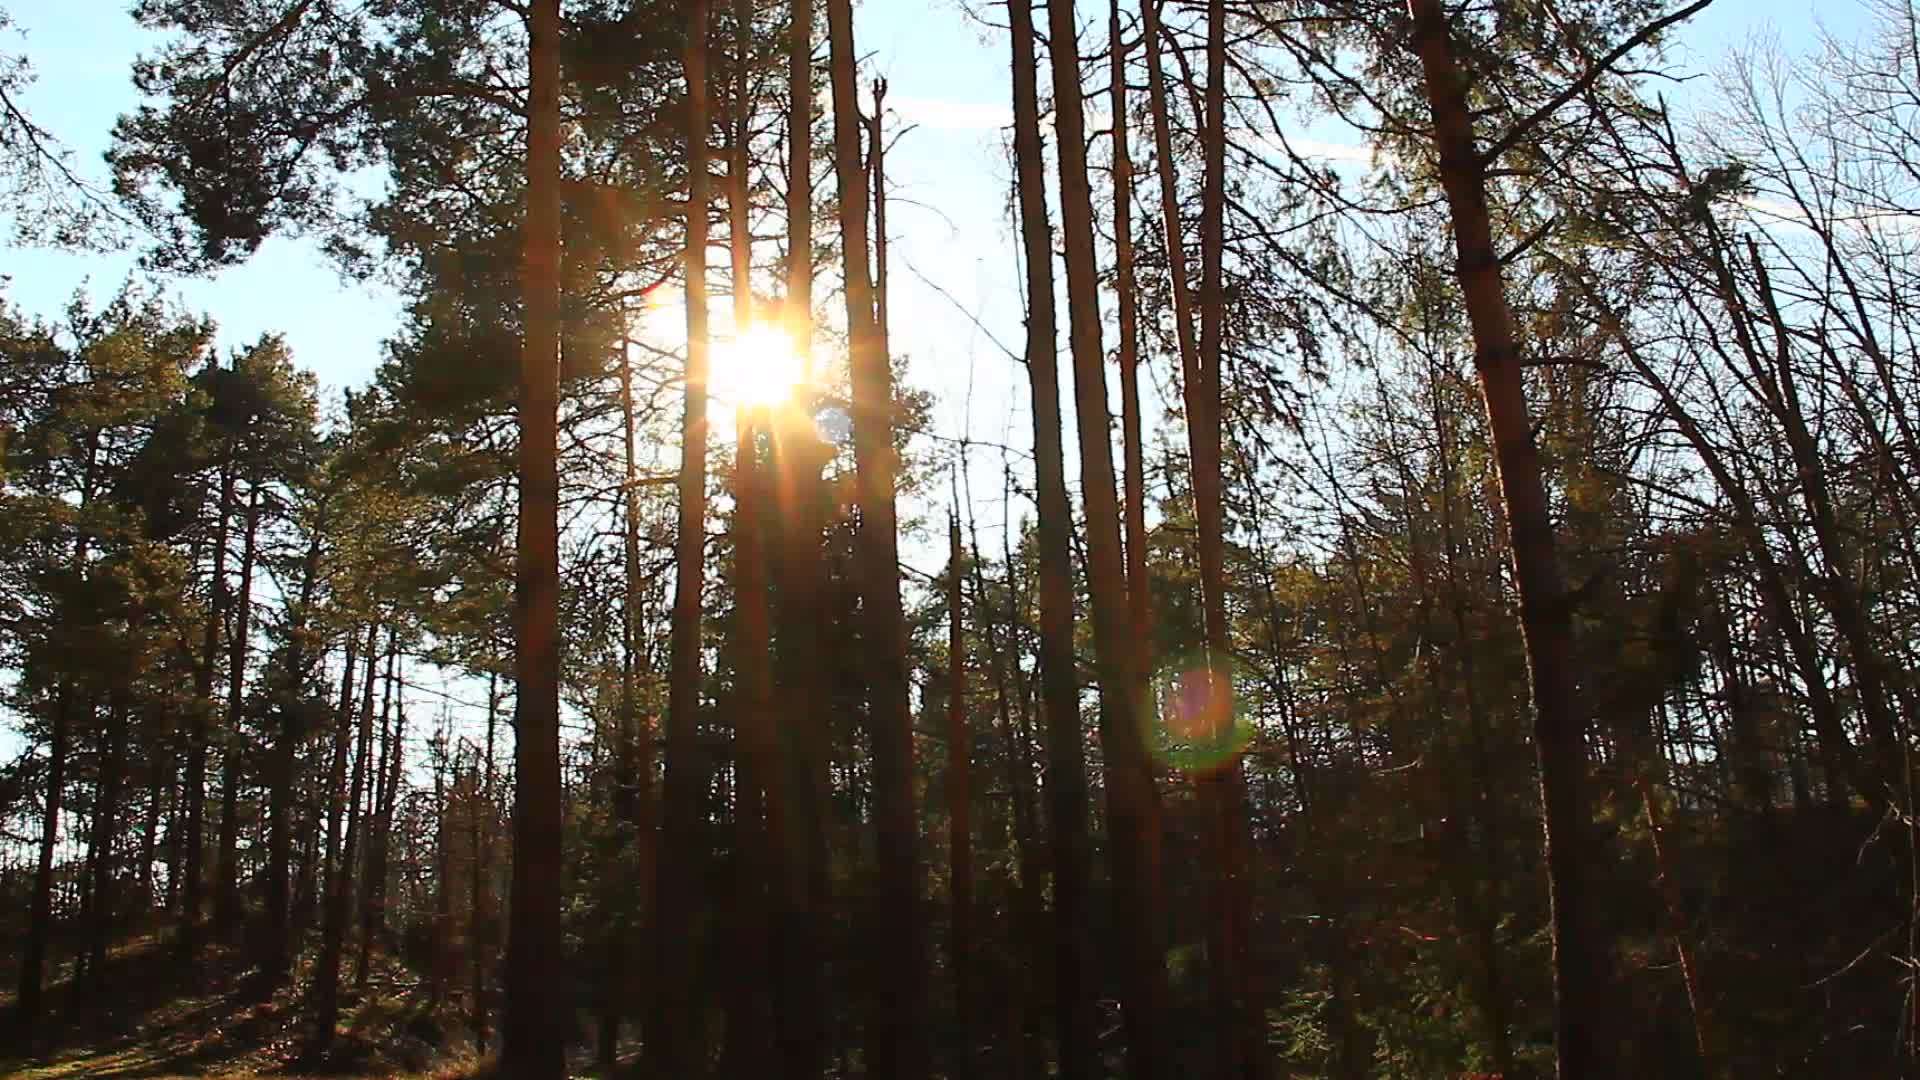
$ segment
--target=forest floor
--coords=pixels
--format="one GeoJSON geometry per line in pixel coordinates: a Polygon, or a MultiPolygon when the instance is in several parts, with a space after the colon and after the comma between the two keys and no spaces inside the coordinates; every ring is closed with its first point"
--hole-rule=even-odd
{"type": "MultiPolygon", "coordinates": [[[[349,970],[342,989],[342,1022],[335,1053],[324,1067],[304,1073],[296,1055],[303,1033],[300,990],[288,988],[266,997],[248,976],[238,948],[212,947],[202,965],[180,964],[168,939],[144,935],[124,942],[109,955],[106,993],[78,993],[67,978],[49,986],[50,1015],[22,1042],[11,1022],[12,993],[0,994],[0,1024],[7,1029],[0,1043],[0,1076],[16,1080],[170,1080],[188,1077],[244,1078],[253,1077],[412,1077],[421,1080],[466,1080],[482,1071],[465,1036],[444,1035],[456,1027],[427,1002],[413,975],[397,964],[374,963],[365,991],[354,991],[349,970]]],[[[293,987],[305,985],[298,973],[293,987]]]]}

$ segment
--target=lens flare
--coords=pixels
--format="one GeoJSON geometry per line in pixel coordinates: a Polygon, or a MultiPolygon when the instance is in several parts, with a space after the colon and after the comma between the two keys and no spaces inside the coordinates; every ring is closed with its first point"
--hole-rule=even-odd
{"type": "Polygon", "coordinates": [[[737,408],[752,408],[779,404],[790,399],[805,378],[805,361],[795,350],[789,336],[777,327],[763,324],[751,327],[729,340],[716,341],[712,351],[709,389],[716,398],[737,408]]]}
{"type": "Polygon", "coordinates": [[[1148,745],[1163,763],[1190,774],[1203,774],[1220,768],[1236,759],[1249,743],[1252,729],[1238,710],[1233,663],[1227,662],[1210,666],[1204,656],[1181,658],[1160,668],[1149,687],[1148,745]]]}

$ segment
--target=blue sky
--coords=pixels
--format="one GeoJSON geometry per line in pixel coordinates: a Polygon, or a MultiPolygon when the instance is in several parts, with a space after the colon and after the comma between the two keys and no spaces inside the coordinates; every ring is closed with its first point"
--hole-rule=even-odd
{"type": "MultiPolygon", "coordinates": [[[[970,427],[981,438],[999,438],[1022,403],[1007,391],[1014,370],[974,324],[975,318],[1010,346],[1019,339],[1019,273],[1004,208],[1008,177],[998,129],[1007,115],[1005,37],[966,13],[960,0],[866,0],[858,9],[859,42],[874,72],[889,78],[897,123],[916,125],[892,154],[896,346],[913,357],[913,381],[939,394],[941,427],[953,434],[970,427]]],[[[276,238],[248,263],[208,279],[165,278],[164,290],[218,320],[225,345],[239,345],[271,330],[287,335],[298,359],[332,388],[357,384],[369,377],[400,314],[398,297],[377,288],[342,283],[310,241],[276,238]]],[[[115,118],[136,104],[128,73],[133,58],[153,43],[117,0],[13,0],[14,40],[0,44],[8,52],[24,47],[39,76],[24,98],[35,118],[69,145],[84,173],[104,178],[100,157],[115,118]]],[[[1817,16],[1843,31],[1859,22],[1854,0],[1722,0],[1697,18],[1685,36],[1683,60],[1691,66],[1709,66],[1723,49],[1765,23],[1775,25],[1790,47],[1811,41],[1817,16]]],[[[53,314],[75,290],[109,294],[133,271],[133,256],[10,249],[0,259],[9,300],[30,313],[53,314]]],[[[1082,4],[1090,38],[1104,35],[1104,5],[1082,4]]],[[[983,11],[996,22],[1004,16],[996,5],[983,11]]]]}
{"type": "MultiPolygon", "coordinates": [[[[1017,350],[1021,339],[1020,270],[1006,208],[1009,174],[1000,133],[1008,115],[1005,35],[967,13],[962,0],[864,0],[857,12],[859,45],[871,61],[863,85],[876,73],[888,78],[896,127],[913,125],[890,154],[894,348],[910,357],[909,380],[936,395],[934,428],[941,436],[1024,446],[1031,441],[1023,373],[988,336],[1017,350]]],[[[217,319],[225,348],[245,344],[266,331],[285,334],[298,360],[333,390],[365,382],[383,355],[382,341],[398,327],[400,298],[376,288],[342,283],[311,241],[274,238],[249,262],[208,279],[164,278],[162,291],[217,319]]],[[[105,180],[101,159],[114,119],[137,103],[128,77],[132,59],[154,42],[127,14],[124,0],[1,0],[17,24],[0,51],[28,53],[39,77],[22,99],[37,120],[69,146],[82,173],[105,180]]],[[[1688,26],[1673,57],[1681,66],[1703,71],[1759,30],[1771,28],[1791,52],[1811,47],[1821,24],[1846,37],[1864,23],[1857,0],[1722,0],[1688,26]]],[[[53,316],[77,289],[103,299],[134,271],[134,257],[0,248],[7,300],[29,313],[53,316]]],[[[973,456],[973,496],[985,544],[995,547],[1004,518],[999,503],[1000,454],[989,447],[973,456]]],[[[910,537],[902,552],[915,569],[935,573],[945,561],[944,545],[910,537]]],[[[1104,39],[1105,4],[1081,3],[1086,40],[1104,39]]],[[[944,514],[944,483],[931,505],[903,508],[909,513],[944,514]]],[[[980,6],[987,18],[1000,22],[1003,8],[980,6]]]]}

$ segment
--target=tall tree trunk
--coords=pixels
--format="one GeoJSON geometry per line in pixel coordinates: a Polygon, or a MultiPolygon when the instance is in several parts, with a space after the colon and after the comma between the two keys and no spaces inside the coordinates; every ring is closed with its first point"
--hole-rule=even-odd
{"type": "Polygon", "coordinates": [[[703,773],[698,757],[702,638],[701,611],[705,580],[705,538],[708,417],[708,360],[707,259],[709,198],[707,41],[710,15],[707,0],[689,0],[684,69],[687,85],[688,194],[685,255],[687,347],[674,601],[672,615],[662,838],[663,849],[656,873],[656,939],[659,955],[653,1017],[646,1041],[656,1075],[687,1078],[704,1072],[707,1064],[694,966],[695,887],[702,874],[697,841],[703,773]]]}
{"type": "Polygon", "coordinates": [[[115,844],[119,833],[119,812],[124,779],[130,690],[124,682],[112,690],[107,713],[107,723],[100,735],[99,774],[89,847],[92,866],[91,892],[93,907],[88,933],[87,971],[91,990],[104,993],[108,987],[105,967],[117,909],[115,844]]]}
{"type": "Polygon", "coordinates": [[[1133,195],[1133,169],[1129,140],[1129,117],[1126,76],[1127,54],[1119,0],[1111,0],[1109,16],[1109,45],[1111,56],[1110,105],[1113,137],[1112,160],[1114,212],[1115,282],[1118,310],[1118,355],[1122,417],[1124,482],[1124,536],[1128,591],[1130,636],[1137,653],[1138,670],[1144,673],[1152,669],[1150,590],[1147,577],[1147,535],[1144,510],[1145,496],[1143,439],[1139,379],[1138,297],[1132,229],[1133,195]]]}
{"type": "Polygon", "coordinates": [[[1203,142],[1202,260],[1199,363],[1186,389],[1207,653],[1207,738],[1224,758],[1200,778],[1203,800],[1211,804],[1213,874],[1208,946],[1212,970],[1211,994],[1217,1027],[1215,1048],[1221,1076],[1257,1076],[1260,1015],[1249,999],[1247,945],[1250,929],[1250,897],[1246,866],[1245,784],[1238,752],[1224,562],[1222,367],[1226,310],[1223,285],[1225,182],[1225,0],[1210,0],[1208,7],[1206,111],[1203,142]]]}
{"type": "MultiPolygon", "coordinates": [[[[831,451],[803,424],[772,440],[778,504],[768,504],[780,528],[767,530],[769,540],[776,535],[781,656],[795,705],[784,731],[787,840],[777,928],[781,974],[776,1020],[781,1074],[789,1080],[816,1080],[824,1071],[829,1013],[825,968],[829,873],[826,835],[827,755],[833,706],[824,684],[822,657],[825,579],[821,472],[831,451]]],[[[814,0],[791,0],[788,75],[786,318],[794,347],[811,382],[813,243],[813,88],[814,0]]]]}
{"type": "MultiPolygon", "coordinates": [[[[390,839],[405,757],[406,712],[404,702],[404,684],[399,672],[398,640],[395,634],[389,651],[386,695],[394,704],[392,729],[383,739],[382,772],[371,814],[360,911],[361,933],[354,980],[356,987],[364,988],[369,980],[371,952],[387,931],[386,907],[390,860],[390,839]]],[[[383,730],[385,726],[386,707],[383,703],[383,730]]]]}
{"type": "Polygon", "coordinates": [[[734,1075],[768,1075],[774,1062],[773,1029],[776,1005],[767,959],[774,954],[769,905],[779,890],[779,855],[784,849],[783,793],[781,789],[770,653],[771,629],[765,558],[765,494],[757,458],[757,417],[740,415],[735,471],[734,570],[736,601],[735,668],[738,676],[736,822],[738,849],[734,882],[736,918],[734,997],[728,1028],[729,1071],[734,1075]]]}
{"type": "Polygon", "coordinates": [[[1048,822],[1053,859],[1055,1016],[1061,1080],[1088,1080],[1096,1074],[1095,1019],[1088,936],[1091,863],[1085,748],[1078,701],[1070,537],[1074,523],[1066,489],[1058,366],[1052,236],[1047,214],[1033,19],[1030,0],[1009,0],[1015,155],[1028,303],[1025,357],[1032,399],[1037,507],[1041,691],[1046,733],[1048,822]]]}
{"type": "Polygon", "coordinates": [[[517,528],[515,676],[517,681],[512,875],[502,1065],[508,1074],[533,1080],[564,1075],[568,1016],[564,986],[561,904],[563,827],[558,702],[560,676],[557,436],[560,274],[560,0],[530,0],[529,47],[528,202],[522,271],[525,300],[525,335],[519,395],[519,511],[517,528]]]}
{"type": "Polygon", "coordinates": [[[241,726],[246,663],[250,641],[251,589],[256,556],[261,488],[256,480],[250,482],[244,529],[239,588],[235,597],[232,639],[228,644],[227,721],[222,783],[222,816],[218,836],[214,930],[216,937],[229,938],[238,930],[242,916],[238,862],[238,796],[245,756],[245,736],[241,726]]]}
{"type": "Polygon", "coordinates": [[[876,323],[875,294],[868,272],[868,209],[861,159],[851,0],[827,0],[837,188],[839,196],[852,387],[852,418],[859,528],[856,537],[869,711],[878,874],[867,955],[874,968],[874,1008],[868,1036],[868,1068],[872,1075],[912,1080],[925,1075],[923,949],[917,877],[917,834],[913,803],[914,751],[910,722],[905,628],[900,589],[895,487],[893,382],[887,344],[876,323]]]}
{"type": "MultiPolygon", "coordinates": [[[[1040,867],[1035,845],[1035,811],[1031,788],[1032,772],[1025,751],[1026,724],[1016,728],[1013,718],[1014,679],[1008,675],[1008,649],[1017,651],[1019,635],[1015,628],[1020,595],[1013,569],[1010,525],[1003,534],[1009,604],[1007,638],[1001,639],[997,618],[989,601],[976,521],[969,511],[974,619],[983,628],[993,688],[996,728],[1005,748],[1003,764],[1012,810],[1013,867],[1018,876],[1018,885],[1012,890],[1013,924],[1009,929],[1011,974],[1004,988],[1007,1021],[1003,1037],[1002,1075],[1014,1080],[1044,1074],[1037,1043],[1028,1029],[1034,995],[1028,987],[1039,980],[1024,979],[1018,965],[1023,956],[1040,965],[1045,934],[1040,911],[1040,867]]],[[[1011,476],[1003,490],[1003,504],[1011,505],[1011,476]]]]}
{"type": "Polygon", "coordinates": [[[493,937],[491,862],[494,820],[497,812],[493,792],[495,732],[499,704],[498,675],[489,672],[486,739],[483,763],[484,786],[477,782],[475,788],[476,807],[473,826],[474,860],[471,906],[470,962],[472,982],[472,1024],[476,1049],[483,1054],[487,1051],[489,1039],[488,969],[491,962],[493,937]]]}
{"type": "Polygon", "coordinates": [[[1149,104],[1153,130],[1168,269],[1174,305],[1174,321],[1184,387],[1198,385],[1199,348],[1196,341],[1190,280],[1182,227],[1175,154],[1172,143],[1170,109],[1164,68],[1162,63],[1160,11],[1165,0],[1144,0],[1141,9],[1148,75],[1149,104]]]}
{"type": "Polygon", "coordinates": [[[355,986],[364,988],[370,973],[369,966],[372,931],[372,912],[385,881],[378,868],[383,812],[388,796],[387,785],[396,744],[393,727],[396,686],[396,670],[399,647],[398,630],[389,631],[385,674],[381,681],[382,687],[378,726],[378,758],[374,757],[374,743],[368,740],[366,753],[370,768],[367,781],[367,801],[359,810],[365,823],[364,839],[359,852],[358,891],[353,920],[361,928],[353,978],[355,986]]]}
{"type": "MultiPolygon", "coordinates": [[[[429,1002],[436,1008],[445,1001],[453,958],[451,939],[452,915],[452,890],[450,848],[453,835],[446,775],[448,771],[446,730],[444,726],[434,742],[434,822],[435,830],[433,876],[433,910],[431,939],[429,1002]]],[[[452,767],[457,770],[457,760],[452,767]]]]}
{"type": "MultiPolygon", "coordinates": [[[[614,746],[612,811],[620,850],[624,853],[630,844],[640,872],[633,881],[651,881],[651,866],[645,855],[650,847],[650,770],[643,770],[642,732],[639,711],[640,622],[642,601],[640,559],[640,516],[633,385],[632,341],[622,338],[619,370],[624,487],[621,505],[623,594],[621,610],[621,678],[614,746]]],[[[608,941],[600,1020],[602,1064],[611,1065],[616,1057],[621,1024],[633,1006],[628,997],[636,981],[627,975],[635,959],[633,933],[615,930],[608,941]]]]}
{"type": "Polygon", "coordinates": [[[971,820],[971,739],[966,716],[966,677],[960,524],[956,508],[949,521],[950,559],[948,590],[949,693],[947,723],[947,774],[949,875],[951,906],[950,961],[953,973],[959,1048],[952,1075],[962,1079],[976,1073],[973,1057],[978,1040],[974,1028],[973,989],[973,870],[971,820]]]}
{"type": "Polygon", "coordinates": [[[307,623],[317,585],[321,549],[319,528],[314,532],[303,562],[302,584],[289,616],[289,643],[277,707],[280,723],[269,760],[269,859],[266,884],[266,931],[262,957],[262,968],[275,980],[284,978],[291,961],[291,858],[293,819],[293,784],[297,747],[306,734],[302,726],[306,672],[307,623]]]}
{"type": "MultiPolygon", "coordinates": [[[[771,414],[736,404],[734,583],[736,601],[735,668],[738,675],[736,823],[738,838],[735,866],[735,965],[732,1007],[727,1030],[729,1069],[734,1075],[768,1075],[775,1060],[775,1033],[777,965],[766,962],[774,956],[770,904],[780,892],[779,858],[785,847],[771,660],[771,621],[766,558],[766,493],[759,462],[758,433],[771,414]]],[[[752,0],[734,0],[736,45],[729,160],[728,214],[735,333],[744,332],[753,321],[752,250],[749,215],[750,115],[747,72],[751,61],[752,0]]]]}
{"type": "Polygon", "coordinates": [[[1071,348],[1086,528],[1088,570],[1111,831],[1113,835],[1116,931],[1121,939],[1121,998],[1128,1044],[1129,1074],[1137,1080],[1157,1080],[1167,1073],[1165,1009],[1167,994],[1161,922],[1155,901],[1158,894],[1157,838],[1159,826],[1158,799],[1149,753],[1138,721],[1143,694],[1130,635],[1127,591],[1110,435],[1111,416],[1106,395],[1093,221],[1075,17],[1071,4],[1056,3],[1048,7],[1071,348]]]}
{"type": "Polygon", "coordinates": [[[873,113],[867,119],[869,130],[869,152],[868,169],[871,181],[873,232],[873,284],[875,299],[874,318],[877,338],[883,342],[890,342],[890,334],[887,202],[885,163],[886,148],[884,119],[887,84],[884,79],[875,79],[872,85],[873,113]]]}
{"type": "Polygon", "coordinates": [[[22,1035],[30,1033],[43,1012],[45,972],[51,936],[54,858],[59,834],[59,819],[62,811],[68,761],[73,691],[64,680],[56,691],[50,722],[47,785],[27,936],[23,948],[16,1013],[22,1035]]]}
{"type": "Polygon", "coordinates": [[[773,442],[779,501],[771,505],[764,530],[779,578],[777,594],[782,698],[792,703],[782,724],[784,827],[787,836],[783,894],[776,905],[782,984],[776,1021],[784,1077],[812,1080],[824,1070],[830,1009],[825,975],[830,883],[826,827],[829,804],[828,752],[836,706],[827,686],[825,643],[830,621],[827,570],[822,550],[831,494],[821,475],[833,452],[802,423],[782,432],[773,442]]]}
{"type": "Polygon", "coordinates": [[[354,757],[354,682],[360,644],[355,630],[349,629],[330,769],[327,820],[326,861],[321,953],[314,966],[309,997],[314,1003],[315,1025],[306,1056],[319,1060],[330,1050],[338,1017],[339,974],[351,889],[355,830],[353,810],[358,801],[365,775],[379,625],[375,622],[367,628],[365,694],[360,712],[360,753],[354,757]],[[346,784],[348,757],[354,758],[350,788],[346,784]]]}
{"type": "Polygon", "coordinates": [[[186,807],[184,894],[179,940],[182,953],[190,958],[197,954],[200,941],[200,920],[206,876],[204,866],[204,825],[208,728],[213,708],[212,694],[226,600],[225,572],[230,520],[233,513],[236,480],[233,465],[233,447],[229,444],[220,479],[220,495],[214,534],[207,618],[199,661],[195,671],[194,707],[190,709],[187,734],[186,807]]]}
{"type": "Polygon", "coordinates": [[[1531,681],[1554,949],[1557,1065],[1562,1080],[1611,1075],[1611,959],[1597,916],[1591,878],[1600,858],[1586,787],[1585,723],[1578,706],[1572,665],[1573,621],[1557,553],[1555,528],[1525,390],[1520,346],[1504,284],[1488,206],[1485,163],[1476,147],[1465,76],[1459,65],[1442,0],[1410,0],[1416,46],[1422,63],[1442,183],[1453,223],[1458,257],[1457,272],[1476,348],[1475,357],[1495,453],[1520,604],[1519,614],[1531,681]]]}
{"type": "Polygon", "coordinates": [[[141,842],[136,874],[141,897],[141,910],[152,911],[155,903],[155,867],[159,854],[159,841],[163,808],[173,781],[171,724],[163,707],[151,705],[145,711],[145,741],[151,755],[146,766],[145,786],[147,790],[147,799],[141,833],[141,842]]]}

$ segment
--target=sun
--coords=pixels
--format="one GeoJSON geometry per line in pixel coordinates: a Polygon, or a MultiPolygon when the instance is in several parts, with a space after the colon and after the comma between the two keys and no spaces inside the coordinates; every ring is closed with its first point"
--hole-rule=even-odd
{"type": "Polygon", "coordinates": [[[756,325],[731,339],[716,341],[711,356],[710,391],[718,399],[737,408],[752,408],[778,404],[789,400],[805,379],[805,363],[796,352],[788,335],[773,325],[756,325]]]}

